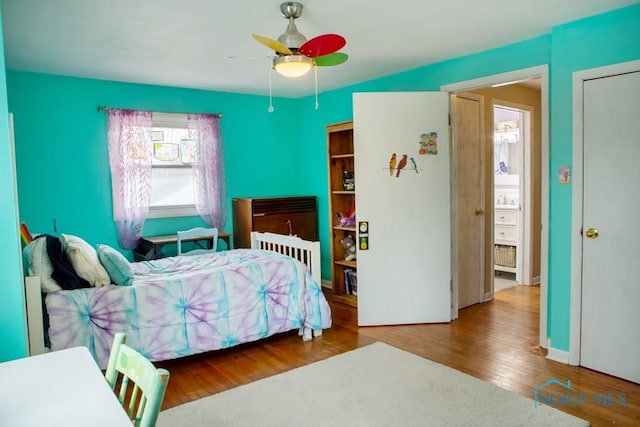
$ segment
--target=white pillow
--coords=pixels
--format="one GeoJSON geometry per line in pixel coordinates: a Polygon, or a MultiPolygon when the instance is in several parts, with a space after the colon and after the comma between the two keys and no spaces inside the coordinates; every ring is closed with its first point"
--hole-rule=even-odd
{"type": "Polygon", "coordinates": [[[76,236],[66,234],[62,234],[61,239],[64,250],[71,264],[78,275],[82,278],[88,281],[91,286],[100,287],[105,286],[110,284],[110,279],[107,272],[100,262],[96,250],[84,240],[76,236]]]}
{"type": "Polygon", "coordinates": [[[45,293],[62,290],[62,289],[58,284],[51,276],[53,272],[53,268],[47,252],[46,237],[42,237],[36,239],[28,244],[24,250],[27,255],[27,261],[29,269],[28,274],[31,275],[35,275],[40,277],[41,290],[45,293]]]}

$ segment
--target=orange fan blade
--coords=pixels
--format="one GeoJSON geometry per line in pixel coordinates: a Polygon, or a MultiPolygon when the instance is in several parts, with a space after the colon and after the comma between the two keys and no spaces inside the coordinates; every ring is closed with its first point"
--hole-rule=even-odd
{"type": "Polygon", "coordinates": [[[279,53],[283,54],[292,55],[292,51],[287,47],[277,41],[267,37],[255,33],[251,35],[255,40],[279,53]]]}
{"type": "Polygon", "coordinates": [[[324,34],[313,38],[304,43],[299,49],[300,52],[305,55],[313,58],[330,54],[337,51],[346,45],[346,40],[342,36],[335,34],[324,34]]]}
{"type": "Polygon", "coordinates": [[[348,55],[342,52],[334,52],[334,53],[314,58],[315,65],[320,66],[332,66],[339,65],[343,63],[348,59],[348,55]]]}

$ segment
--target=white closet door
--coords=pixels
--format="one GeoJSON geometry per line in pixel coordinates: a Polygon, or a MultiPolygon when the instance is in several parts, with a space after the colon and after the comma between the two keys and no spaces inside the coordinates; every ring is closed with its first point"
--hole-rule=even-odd
{"type": "Polygon", "coordinates": [[[640,255],[640,241],[638,237],[640,226],[640,200],[638,193],[640,174],[638,163],[640,156],[640,72],[585,81],[583,86],[584,114],[584,158],[582,308],[580,365],[636,382],[640,382],[640,286],[640,276],[637,265],[640,255]]]}
{"type": "Polygon", "coordinates": [[[451,320],[451,243],[449,126],[448,121],[449,101],[447,93],[406,92],[402,93],[355,93],[353,97],[357,221],[369,221],[369,250],[358,250],[358,320],[360,325],[423,323],[430,322],[446,322],[451,320]],[[421,134],[437,132],[437,154],[419,154],[421,134]],[[407,165],[399,174],[397,169],[389,170],[389,161],[394,152],[399,163],[406,154],[407,165]]]}

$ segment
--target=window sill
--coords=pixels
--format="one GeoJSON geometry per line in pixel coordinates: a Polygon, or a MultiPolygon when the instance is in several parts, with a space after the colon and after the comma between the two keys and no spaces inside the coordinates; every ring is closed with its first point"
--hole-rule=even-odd
{"type": "Polygon", "coordinates": [[[192,216],[199,216],[199,215],[194,205],[188,205],[184,206],[164,206],[150,207],[149,212],[147,216],[148,219],[165,218],[183,217],[192,216]]]}

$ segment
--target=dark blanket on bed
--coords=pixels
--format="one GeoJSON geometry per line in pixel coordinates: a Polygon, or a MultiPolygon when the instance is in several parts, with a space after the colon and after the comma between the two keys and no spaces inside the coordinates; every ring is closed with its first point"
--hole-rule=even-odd
{"type": "Polygon", "coordinates": [[[45,234],[46,240],[47,253],[53,268],[53,272],[51,276],[63,290],[69,290],[83,288],[89,288],[90,286],[88,281],[78,276],[70,262],[62,246],[61,240],[57,237],[45,234]]]}

